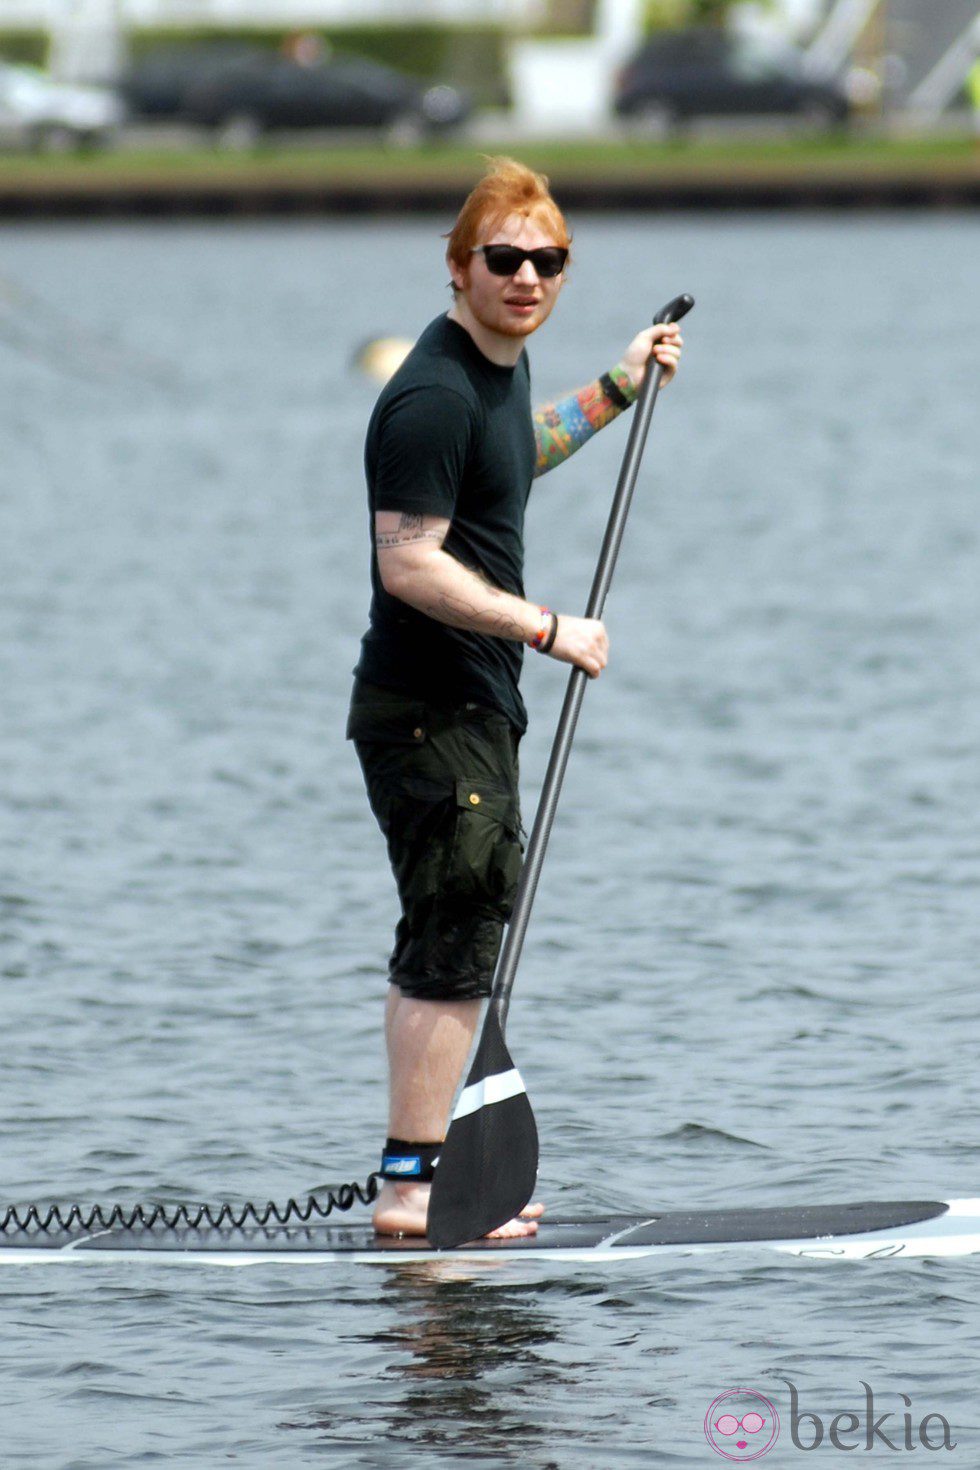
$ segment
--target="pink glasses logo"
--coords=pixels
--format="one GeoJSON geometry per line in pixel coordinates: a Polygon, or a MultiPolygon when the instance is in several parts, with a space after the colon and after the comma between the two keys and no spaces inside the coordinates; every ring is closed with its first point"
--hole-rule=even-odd
{"type": "Polygon", "coordinates": [[[779,1417],[774,1405],[763,1395],[750,1388],[735,1388],[720,1394],[709,1407],[704,1422],[704,1432],[709,1445],[724,1458],[737,1463],[744,1463],[759,1459],[767,1453],[775,1443],[779,1433],[779,1417]]]}

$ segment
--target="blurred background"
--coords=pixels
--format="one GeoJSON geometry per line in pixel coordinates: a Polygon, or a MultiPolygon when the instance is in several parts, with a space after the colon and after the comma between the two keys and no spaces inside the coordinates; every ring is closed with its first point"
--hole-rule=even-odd
{"type": "MultiPolygon", "coordinates": [[[[626,165],[669,147],[672,168],[712,147],[755,145],[760,161],[776,143],[796,149],[803,168],[819,142],[835,148],[838,162],[858,148],[866,179],[887,161],[923,166],[946,167],[945,189],[975,190],[974,137],[980,112],[980,8],[975,0],[219,0],[0,0],[0,172],[27,158],[100,153],[104,170],[113,156],[211,154],[216,169],[229,159],[320,152],[323,166],[350,149],[377,151],[346,179],[350,189],[404,175],[407,163],[431,162],[413,177],[420,189],[452,161],[452,149],[554,144],[559,162],[573,175],[606,162],[626,165]],[[909,148],[926,142],[932,152],[910,156],[909,148]]],[[[589,198],[601,202],[603,179],[591,179],[589,198]]]]}

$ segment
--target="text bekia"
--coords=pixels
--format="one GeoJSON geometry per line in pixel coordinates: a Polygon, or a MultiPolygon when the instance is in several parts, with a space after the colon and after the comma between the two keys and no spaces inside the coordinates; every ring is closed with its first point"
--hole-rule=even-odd
{"type": "Polygon", "coordinates": [[[861,1380],[865,1397],[864,1416],[849,1410],[838,1413],[829,1419],[800,1406],[799,1392],[791,1380],[783,1379],[790,1391],[790,1430],[793,1446],[804,1451],[812,1451],[823,1445],[839,1450],[872,1450],[880,1446],[891,1450],[953,1450],[957,1445],[951,1438],[951,1425],[941,1413],[930,1412],[919,1418],[913,1413],[911,1398],[903,1393],[898,1394],[905,1409],[877,1412],[872,1386],[861,1380]]]}

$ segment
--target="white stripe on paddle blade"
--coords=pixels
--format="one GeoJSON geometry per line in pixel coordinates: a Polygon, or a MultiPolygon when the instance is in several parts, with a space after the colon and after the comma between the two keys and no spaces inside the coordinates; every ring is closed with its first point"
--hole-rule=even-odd
{"type": "Polygon", "coordinates": [[[473,1113],[482,1108],[518,1095],[526,1091],[523,1081],[517,1069],[513,1068],[505,1072],[493,1074],[465,1087],[462,1092],[453,1115],[454,1122],[473,1113]]]}

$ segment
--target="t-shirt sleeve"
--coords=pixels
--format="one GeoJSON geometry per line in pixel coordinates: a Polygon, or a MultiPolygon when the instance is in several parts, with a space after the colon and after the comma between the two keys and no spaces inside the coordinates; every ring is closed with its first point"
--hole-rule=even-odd
{"type": "Polygon", "coordinates": [[[452,518],[471,442],[472,418],[470,407],[461,395],[444,387],[426,386],[409,389],[389,404],[380,423],[374,477],[374,510],[400,510],[452,518]]]}

